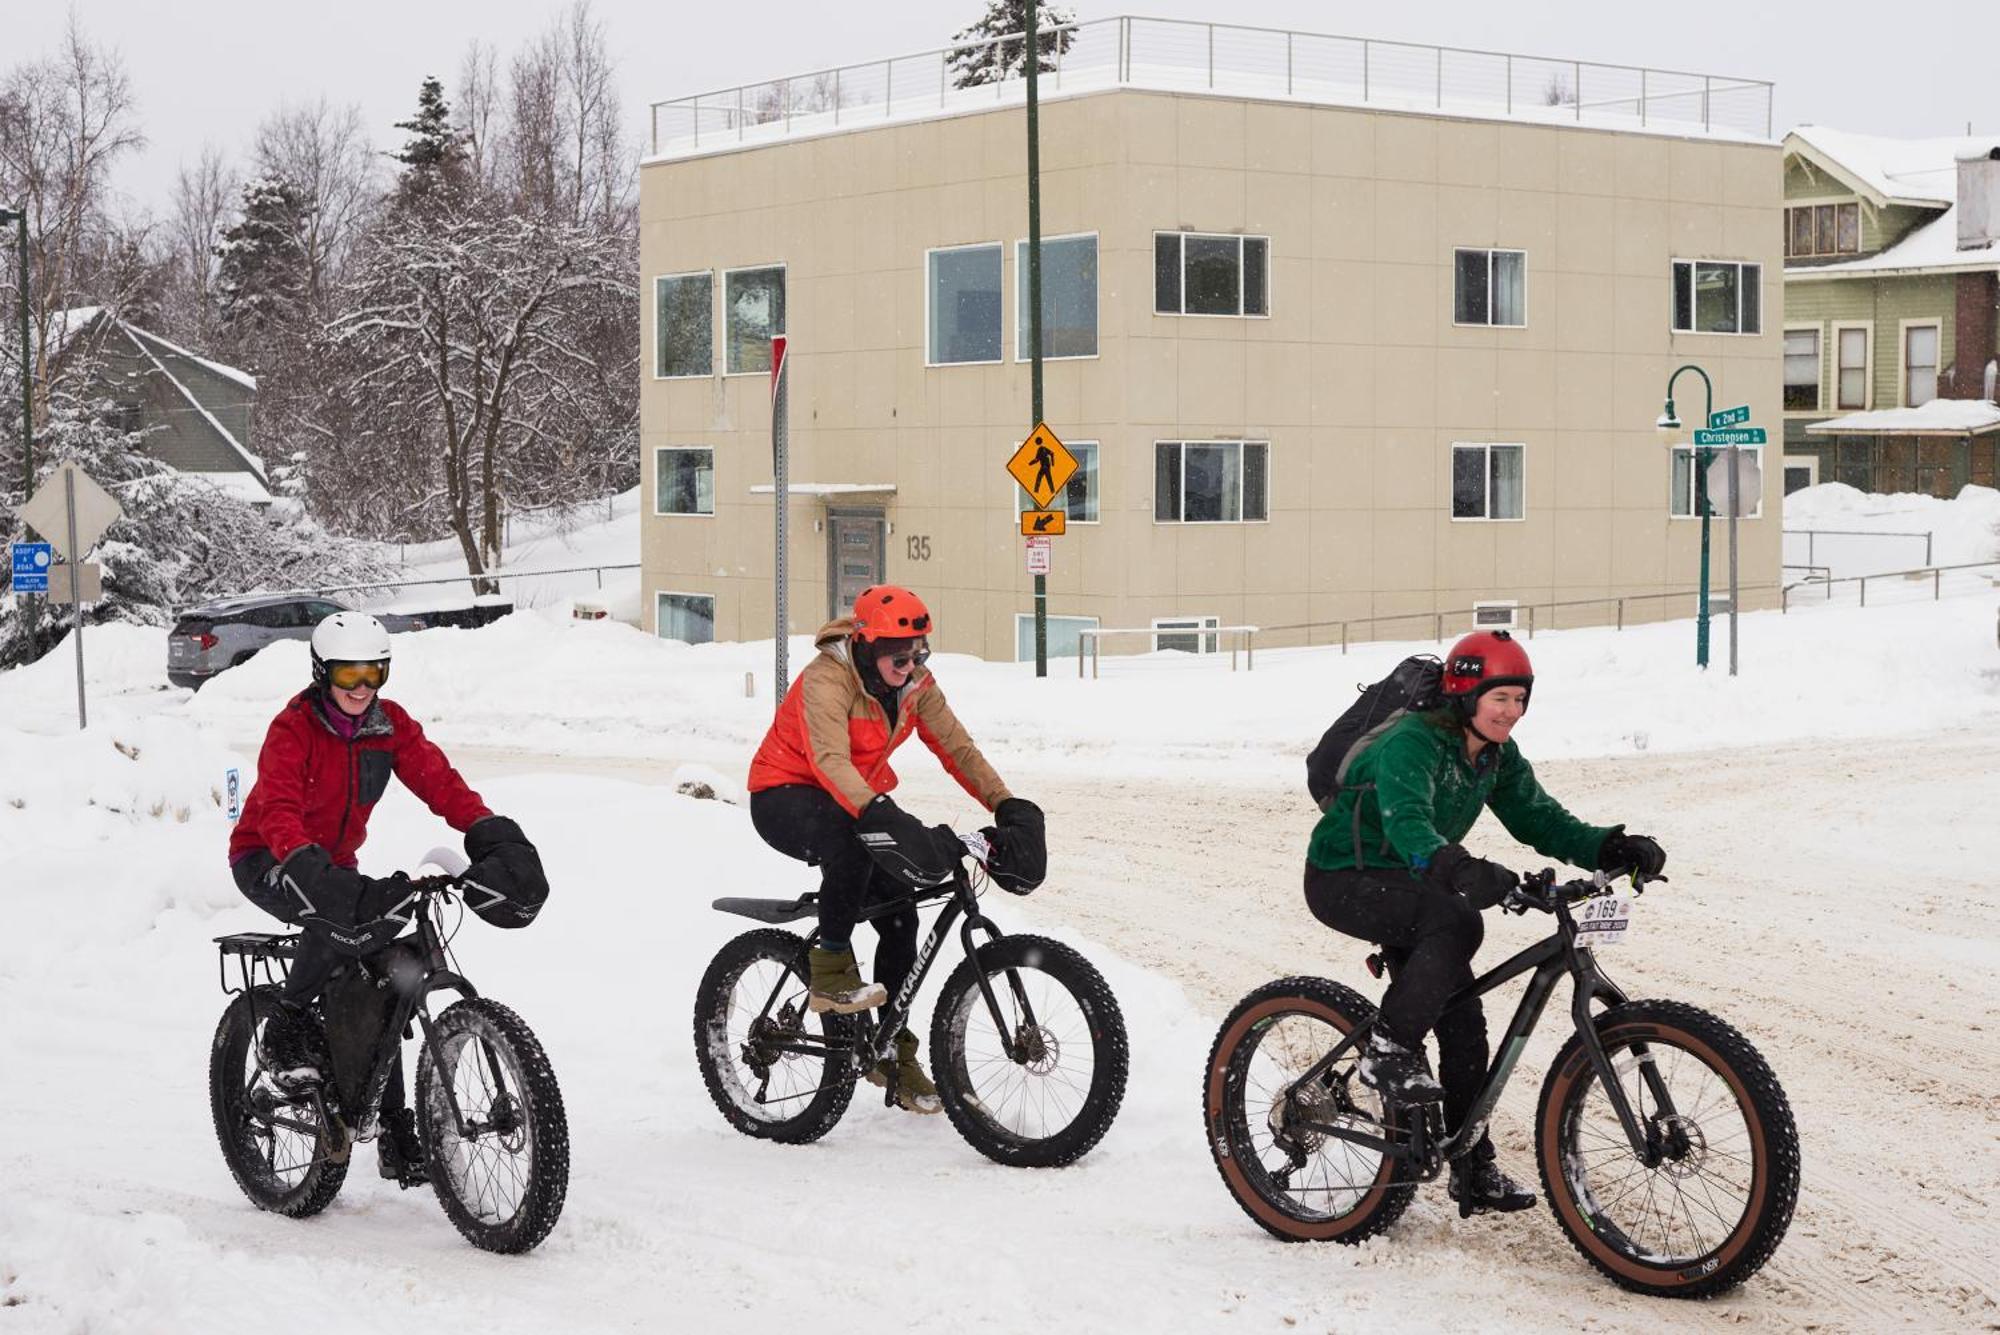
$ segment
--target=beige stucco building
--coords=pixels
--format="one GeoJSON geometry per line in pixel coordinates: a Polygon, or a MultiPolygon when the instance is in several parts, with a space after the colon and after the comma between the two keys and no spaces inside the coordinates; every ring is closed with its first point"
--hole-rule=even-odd
{"type": "MultiPolygon", "coordinates": [[[[1052,652],[1073,652],[1075,629],[1259,625],[1258,647],[1353,638],[1426,638],[1439,611],[1447,634],[1467,628],[1474,603],[1593,603],[1537,612],[1540,626],[1612,621],[1619,598],[1693,588],[1698,557],[1687,460],[1655,427],[1669,373],[1692,361],[1715,379],[1715,408],[1748,404],[1753,424],[1780,424],[1783,170],[1776,142],[1697,123],[1599,124],[1555,99],[1526,112],[1316,104],[1309,96],[1144,87],[1123,61],[1100,86],[1043,86],[1041,164],[1048,334],[1045,419],[1089,466],[1063,497],[1071,515],[1048,581],[1052,652]]],[[[941,649],[1005,659],[1023,655],[1033,598],[1006,460],[1030,426],[1030,373],[1016,334],[1027,220],[1024,110],[1014,96],[913,115],[855,111],[834,85],[844,118],[742,119],[660,148],[642,169],[644,602],[647,627],[685,638],[768,639],[774,616],[768,333],[790,339],[790,629],[806,634],[868,582],[907,583],[931,601],[941,649]]],[[[1780,487],[1741,531],[1746,608],[1776,602],[1780,487]]],[[[1628,602],[1626,621],[1691,614],[1685,598],[1628,602]]],[[[1690,374],[1676,388],[1683,421],[1700,426],[1701,384],[1690,374]]],[[[1155,647],[1138,637],[1105,640],[1105,653],[1155,647]]],[[[1183,634],[1167,646],[1228,645],[1183,634]]]]}

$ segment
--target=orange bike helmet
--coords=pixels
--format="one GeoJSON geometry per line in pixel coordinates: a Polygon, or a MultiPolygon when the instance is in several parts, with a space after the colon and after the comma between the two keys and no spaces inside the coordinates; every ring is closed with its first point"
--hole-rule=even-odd
{"type": "Polygon", "coordinates": [[[860,594],[854,607],[855,637],[865,642],[886,639],[916,638],[928,635],[934,629],[927,607],[917,595],[901,586],[870,586],[860,594]]]}
{"type": "Polygon", "coordinates": [[[1454,645],[1445,660],[1442,681],[1442,692],[1447,700],[1456,704],[1465,716],[1469,717],[1477,698],[1487,690],[1503,685],[1520,686],[1531,695],[1534,677],[1529,657],[1507,630],[1467,634],[1454,645]]]}

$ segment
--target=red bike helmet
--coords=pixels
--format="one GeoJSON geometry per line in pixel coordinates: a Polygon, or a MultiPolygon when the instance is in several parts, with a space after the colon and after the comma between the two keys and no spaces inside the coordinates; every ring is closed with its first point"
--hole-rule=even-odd
{"type": "Polygon", "coordinates": [[[887,639],[927,637],[934,627],[925,603],[915,594],[902,586],[870,586],[859,595],[854,608],[855,638],[865,642],[887,639]]]}
{"type": "Polygon", "coordinates": [[[1446,700],[1456,705],[1465,717],[1470,717],[1478,697],[1486,691],[1503,685],[1518,686],[1531,695],[1534,678],[1532,666],[1525,651],[1506,630],[1477,632],[1464,636],[1452,648],[1445,660],[1441,688],[1446,700]]]}

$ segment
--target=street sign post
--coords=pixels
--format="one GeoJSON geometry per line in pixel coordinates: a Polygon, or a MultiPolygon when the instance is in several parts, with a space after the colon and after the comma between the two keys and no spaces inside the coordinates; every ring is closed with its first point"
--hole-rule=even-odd
{"type": "Polygon", "coordinates": [[[39,593],[45,595],[49,590],[49,574],[53,561],[53,547],[48,542],[18,542],[11,544],[11,590],[17,594],[39,593]]]}
{"type": "Polygon", "coordinates": [[[773,468],[775,523],[774,603],[775,609],[774,709],[784,701],[788,686],[788,379],[785,374],[788,343],[786,335],[775,335],[771,340],[771,373],[773,468]]]}
{"type": "Polygon", "coordinates": [[[1045,576],[1052,572],[1052,540],[1046,537],[1029,537],[1025,543],[1027,574],[1045,576]]]}
{"type": "Polygon", "coordinates": [[[1718,429],[1747,424],[1750,417],[1750,408],[1746,405],[1721,410],[1711,411],[1708,415],[1708,428],[1718,429]]]}
{"type": "Polygon", "coordinates": [[[92,596],[86,594],[82,558],[123,514],[118,502],[77,466],[63,464],[17,512],[35,531],[50,534],[55,551],[66,558],[66,601],[73,606],[79,730],[87,727],[83,649],[84,602],[101,598],[101,587],[92,596]]]}
{"type": "Polygon", "coordinates": [[[1759,427],[1745,427],[1743,428],[1697,430],[1693,431],[1693,443],[1698,448],[1723,448],[1748,445],[1763,445],[1767,443],[1766,429],[1759,427]]]}
{"type": "Polygon", "coordinates": [[[1020,517],[1020,530],[1023,536],[1031,537],[1064,535],[1066,531],[1066,511],[1044,510],[1023,511],[1020,517]]]}

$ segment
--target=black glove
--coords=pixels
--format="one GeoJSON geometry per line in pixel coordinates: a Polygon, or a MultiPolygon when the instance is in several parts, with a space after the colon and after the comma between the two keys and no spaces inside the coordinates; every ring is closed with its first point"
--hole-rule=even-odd
{"type": "Polygon", "coordinates": [[[488,816],[476,822],[465,834],[465,846],[472,865],[459,879],[465,892],[465,902],[486,922],[505,928],[525,927],[535,919],[549,895],[549,885],[537,850],[513,820],[500,816],[488,816]]]}
{"type": "Polygon", "coordinates": [[[1483,910],[1500,903],[1519,883],[1518,875],[1503,866],[1472,855],[1460,845],[1448,844],[1433,853],[1428,871],[1429,878],[1436,884],[1459,893],[1476,909],[1483,910]]]}
{"type": "Polygon", "coordinates": [[[1664,868],[1666,857],[1659,843],[1649,836],[1628,834],[1621,825],[1612,828],[1603,841],[1598,852],[1595,870],[1622,871],[1635,870],[1648,878],[1658,876],[1664,868]]]}
{"type": "Polygon", "coordinates": [[[879,867],[911,888],[930,888],[948,880],[959,864],[965,848],[948,826],[927,827],[897,806],[887,794],[878,794],[862,811],[856,822],[856,835],[879,867]]]}
{"type": "Polygon", "coordinates": [[[318,844],[309,844],[296,849],[282,864],[280,881],[286,893],[293,920],[304,927],[318,921],[345,929],[380,916],[382,895],[370,893],[370,881],[354,869],[334,866],[326,850],[318,844]]]}
{"type": "Polygon", "coordinates": [[[1039,887],[1046,877],[1047,857],[1044,814],[1037,805],[1024,799],[1010,797],[1001,801],[993,811],[998,828],[988,828],[985,832],[993,851],[987,867],[994,881],[1012,893],[1025,894],[1039,887]]]}

